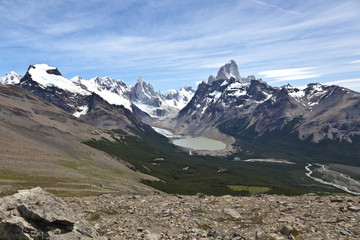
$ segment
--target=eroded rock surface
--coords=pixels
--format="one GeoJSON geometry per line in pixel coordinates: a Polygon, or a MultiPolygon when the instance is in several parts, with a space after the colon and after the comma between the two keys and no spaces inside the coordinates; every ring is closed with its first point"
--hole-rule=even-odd
{"type": "Polygon", "coordinates": [[[62,200],[44,191],[40,187],[29,190],[23,190],[13,195],[4,197],[0,199],[0,239],[39,239],[37,240],[46,239],[82,239],[98,237],[98,233],[86,222],[77,216],[73,210],[62,200]]]}

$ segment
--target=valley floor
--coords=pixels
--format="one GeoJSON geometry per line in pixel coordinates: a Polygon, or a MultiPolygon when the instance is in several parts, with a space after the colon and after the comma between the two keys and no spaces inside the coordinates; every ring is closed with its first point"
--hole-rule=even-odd
{"type": "Polygon", "coordinates": [[[62,198],[82,217],[88,220],[103,237],[103,239],[247,239],[352,239],[360,239],[360,198],[348,196],[313,196],[307,195],[291,197],[275,195],[266,195],[247,197],[238,197],[226,196],[216,197],[199,194],[195,196],[165,195],[122,195],[118,196],[110,195],[83,197],[74,197],[62,198]]]}

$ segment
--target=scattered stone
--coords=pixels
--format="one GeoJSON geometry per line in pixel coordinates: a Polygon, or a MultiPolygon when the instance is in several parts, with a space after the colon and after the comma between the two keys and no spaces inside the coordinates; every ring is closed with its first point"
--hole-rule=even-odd
{"type": "Polygon", "coordinates": [[[291,232],[293,229],[291,226],[283,226],[280,232],[284,235],[287,236],[289,236],[291,232]]]}
{"type": "Polygon", "coordinates": [[[226,214],[232,217],[233,218],[237,219],[241,218],[241,215],[234,209],[225,207],[223,210],[225,214],[226,214]]]}
{"type": "Polygon", "coordinates": [[[350,236],[351,234],[351,233],[347,231],[344,229],[343,229],[339,232],[343,235],[350,236]]]}
{"type": "Polygon", "coordinates": [[[199,198],[205,198],[206,196],[206,195],[202,193],[198,193],[195,195],[199,198]]]}
{"type": "Polygon", "coordinates": [[[147,234],[145,235],[145,239],[150,240],[158,240],[162,237],[161,236],[160,234],[156,234],[152,233],[154,234],[147,234]]]}
{"type": "Polygon", "coordinates": [[[348,210],[354,212],[360,212],[360,207],[355,206],[351,206],[351,205],[347,207],[348,210]]]}
{"type": "Polygon", "coordinates": [[[207,233],[207,237],[211,237],[215,238],[220,237],[220,234],[218,232],[214,231],[210,231],[207,233]]]}
{"type": "Polygon", "coordinates": [[[292,223],[296,221],[294,220],[296,220],[294,216],[286,216],[281,218],[277,221],[281,222],[285,222],[292,223]]]}
{"type": "Polygon", "coordinates": [[[91,238],[115,240],[130,239],[179,239],[206,239],[210,240],[221,239],[231,240],[258,239],[360,239],[360,231],[357,227],[360,220],[360,212],[351,207],[358,206],[359,198],[348,196],[335,197],[331,196],[292,196],[262,195],[247,197],[221,196],[194,196],[159,194],[141,196],[109,194],[105,196],[72,197],[60,198],[60,202],[66,202],[64,210],[71,210],[76,212],[72,218],[63,213],[59,214],[44,213],[41,209],[45,207],[49,210],[47,201],[34,197],[29,205],[23,201],[8,201],[8,197],[0,199],[0,233],[10,230],[14,232],[18,231],[23,234],[18,238],[27,239],[87,239],[91,237],[75,229],[84,229],[79,223],[79,219],[90,219],[93,215],[98,213],[101,217],[91,221],[91,226],[87,224],[86,226],[98,230],[102,237],[96,236],[91,238]],[[39,230],[37,226],[25,219],[23,216],[37,216],[49,223],[61,216],[64,221],[64,226],[54,228],[50,223],[50,230],[39,230]],[[69,227],[73,224],[73,230],[66,232],[65,228],[69,227]],[[332,199],[342,199],[343,202],[330,201],[332,199]],[[232,209],[238,214],[229,215],[232,209]],[[344,211],[339,211],[341,207],[344,211]]]}
{"type": "Polygon", "coordinates": [[[256,239],[263,238],[266,236],[263,231],[259,230],[257,230],[256,233],[256,239]]]}
{"type": "Polygon", "coordinates": [[[230,239],[235,240],[246,240],[246,238],[235,232],[234,232],[230,234],[230,239]]]}

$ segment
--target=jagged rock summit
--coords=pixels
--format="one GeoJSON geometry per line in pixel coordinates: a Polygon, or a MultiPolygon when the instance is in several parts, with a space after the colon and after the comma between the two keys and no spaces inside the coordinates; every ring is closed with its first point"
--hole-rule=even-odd
{"type": "Polygon", "coordinates": [[[11,196],[7,196],[1,199],[0,200],[0,239],[10,240],[15,239],[29,240],[34,239],[44,240],[67,239],[82,239],[98,237],[98,233],[85,221],[78,216],[64,201],[44,191],[39,187],[29,190],[23,190],[11,196]]]}
{"type": "Polygon", "coordinates": [[[241,79],[240,73],[239,72],[238,67],[235,61],[233,60],[231,60],[231,61],[220,68],[215,79],[216,80],[228,80],[232,77],[240,81],[241,79]]]}
{"type": "Polygon", "coordinates": [[[161,100],[161,95],[156,92],[151,84],[147,84],[147,83],[143,81],[143,80],[140,74],[137,82],[133,88],[131,92],[130,99],[134,102],[136,102],[156,107],[160,107],[162,105],[161,100]]]}

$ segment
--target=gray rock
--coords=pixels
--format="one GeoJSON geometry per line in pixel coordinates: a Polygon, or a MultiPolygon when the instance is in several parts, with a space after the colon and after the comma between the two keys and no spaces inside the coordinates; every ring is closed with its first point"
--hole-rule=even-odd
{"type": "Polygon", "coordinates": [[[296,220],[294,216],[286,216],[281,218],[277,221],[281,222],[285,222],[292,223],[296,221],[294,220],[296,220]]]}
{"type": "Polygon", "coordinates": [[[86,237],[78,233],[74,232],[70,232],[68,233],[57,235],[52,236],[48,239],[51,240],[68,240],[72,239],[81,240],[89,240],[93,238],[87,237],[86,237]]]}
{"type": "Polygon", "coordinates": [[[257,230],[256,233],[256,239],[262,238],[266,236],[265,235],[263,231],[259,230],[257,230]]]}
{"type": "Polygon", "coordinates": [[[229,215],[234,218],[236,219],[241,218],[241,215],[234,209],[229,208],[225,207],[223,210],[225,214],[229,215]]]}
{"type": "Polygon", "coordinates": [[[343,235],[350,236],[351,234],[351,233],[344,229],[343,229],[339,232],[343,235]]]}
{"type": "Polygon", "coordinates": [[[284,235],[287,236],[289,236],[291,232],[293,229],[291,226],[283,226],[280,232],[284,235]]]}
{"type": "Polygon", "coordinates": [[[149,234],[145,235],[145,239],[150,240],[158,240],[162,237],[161,236],[160,234],[156,234],[152,233],[153,234],[149,234]]]}
{"type": "Polygon", "coordinates": [[[354,206],[349,206],[346,208],[350,211],[355,212],[359,212],[360,211],[360,207],[354,206]]]}
{"type": "Polygon", "coordinates": [[[42,189],[38,187],[30,190],[23,190],[11,196],[7,196],[1,199],[0,200],[0,211],[3,212],[0,224],[0,239],[84,239],[98,237],[98,233],[86,222],[77,216],[72,209],[70,209],[64,201],[42,190],[42,189]],[[9,215],[5,213],[9,211],[9,215]]]}

